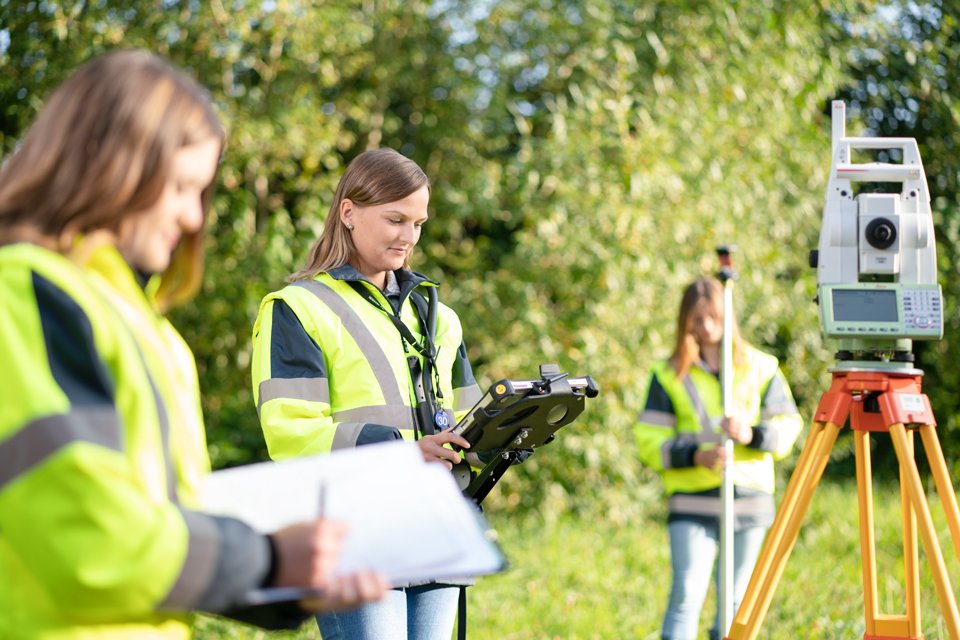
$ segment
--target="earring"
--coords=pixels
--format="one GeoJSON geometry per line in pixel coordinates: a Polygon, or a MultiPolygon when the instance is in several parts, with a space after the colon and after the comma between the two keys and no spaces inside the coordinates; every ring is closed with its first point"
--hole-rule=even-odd
{"type": "Polygon", "coordinates": [[[348,222],[349,223],[345,223],[346,228],[350,231],[352,231],[354,228],[353,224],[348,222]]]}

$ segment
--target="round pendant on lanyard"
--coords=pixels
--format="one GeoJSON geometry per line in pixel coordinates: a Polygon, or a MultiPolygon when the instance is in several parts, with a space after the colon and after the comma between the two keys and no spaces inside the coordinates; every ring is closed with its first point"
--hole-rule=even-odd
{"type": "Polygon", "coordinates": [[[434,416],[434,421],[438,429],[442,430],[446,429],[449,425],[449,419],[446,413],[442,409],[438,409],[434,416]]]}

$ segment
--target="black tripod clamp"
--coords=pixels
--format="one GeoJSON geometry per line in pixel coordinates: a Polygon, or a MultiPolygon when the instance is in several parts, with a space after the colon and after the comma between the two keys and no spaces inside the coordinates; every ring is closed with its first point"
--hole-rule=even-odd
{"type": "Polygon", "coordinates": [[[600,391],[590,376],[573,378],[554,364],[540,365],[540,378],[532,380],[501,380],[493,384],[468,415],[458,422],[453,431],[471,442],[471,450],[483,456],[492,452],[493,456],[476,476],[472,476],[462,492],[479,505],[510,466],[526,458],[530,452],[552,441],[557,430],[573,421],[585,409],[585,399],[595,397],[600,391]]]}

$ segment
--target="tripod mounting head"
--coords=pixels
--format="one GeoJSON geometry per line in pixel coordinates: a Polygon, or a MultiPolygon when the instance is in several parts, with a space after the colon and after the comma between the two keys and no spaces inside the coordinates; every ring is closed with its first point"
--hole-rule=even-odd
{"type": "Polygon", "coordinates": [[[736,280],[739,276],[734,266],[732,254],[737,250],[736,245],[723,245],[716,248],[720,268],[717,274],[717,278],[725,284],[728,280],[736,280]]]}
{"type": "Polygon", "coordinates": [[[893,367],[912,366],[912,340],[936,340],[942,337],[942,295],[937,281],[936,252],[928,186],[915,138],[846,137],[845,132],[845,105],[841,100],[832,102],[832,163],[827,186],[818,250],[811,253],[811,265],[817,269],[817,299],[819,303],[821,329],[825,337],[839,339],[838,361],[886,363],[893,367]],[[885,152],[891,159],[901,157],[902,163],[874,162],[854,163],[854,150],[885,152]],[[854,183],[872,184],[879,189],[898,182],[901,186],[899,193],[854,191],[854,183]]]}

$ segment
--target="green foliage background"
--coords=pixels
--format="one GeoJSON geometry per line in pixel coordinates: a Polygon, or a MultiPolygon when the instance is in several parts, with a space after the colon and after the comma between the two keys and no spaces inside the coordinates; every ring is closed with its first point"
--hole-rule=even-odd
{"type": "MultiPolygon", "coordinates": [[[[825,387],[833,348],[819,337],[808,251],[816,245],[830,149],[829,100],[848,99],[850,134],[910,135],[919,138],[934,201],[947,320],[945,340],[918,349],[954,476],[957,472],[960,389],[956,267],[958,263],[957,168],[960,104],[954,94],[960,53],[956,1],[910,2],[744,2],[517,0],[340,0],[327,3],[289,0],[148,0],[69,2],[0,0],[0,145],[8,153],[53,87],[83,60],[118,47],[144,47],[166,55],[210,88],[231,133],[208,233],[208,267],[202,296],[173,316],[197,355],[214,466],[235,465],[266,457],[249,389],[249,333],[260,298],[299,266],[322,225],[335,184],[348,160],[367,148],[390,145],[421,163],[435,184],[430,219],[414,267],[444,281],[442,297],[461,313],[478,380],[532,376],[543,361],[598,380],[602,395],[549,448],[509,474],[489,500],[489,512],[581,510],[623,522],[637,512],[638,488],[655,480],[635,463],[630,425],[639,409],[647,367],[670,350],[680,289],[693,278],[715,270],[714,247],[738,244],[737,313],[746,336],[779,356],[807,418],[825,387]]],[[[850,445],[841,441],[834,455],[848,458],[850,445]]]]}

